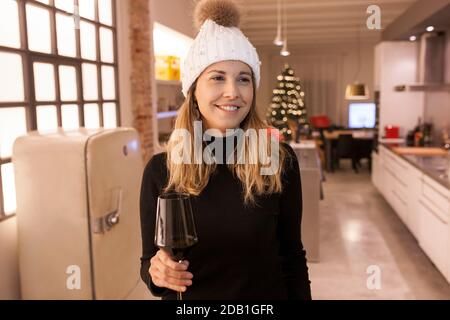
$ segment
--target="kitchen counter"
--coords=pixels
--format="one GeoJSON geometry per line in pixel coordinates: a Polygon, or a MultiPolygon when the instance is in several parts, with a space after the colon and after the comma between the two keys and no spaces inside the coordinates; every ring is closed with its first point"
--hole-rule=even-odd
{"type": "Polygon", "coordinates": [[[319,223],[320,219],[319,202],[322,197],[322,192],[321,183],[323,179],[320,161],[315,143],[310,144],[306,143],[299,144],[291,143],[291,146],[296,154],[298,159],[300,170],[302,185],[307,187],[302,188],[303,209],[302,226],[301,231],[303,244],[306,250],[308,261],[314,262],[318,262],[320,258],[320,227],[319,223]]]}
{"type": "Polygon", "coordinates": [[[450,164],[450,156],[432,156],[420,155],[404,154],[400,154],[394,151],[396,147],[403,147],[406,145],[398,144],[380,143],[396,155],[400,157],[443,186],[450,190],[450,178],[448,175],[448,167],[450,164]]]}
{"type": "Polygon", "coordinates": [[[450,179],[446,175],[450,157],[446,151],[442,152],[439,148],[411,148],[394,144],[380,144],[377,153],[372,154],[373,165],[372,176],[372,182],[393,210],[417,240],[419,245],[450,284],[450,232],[450,179]]]}

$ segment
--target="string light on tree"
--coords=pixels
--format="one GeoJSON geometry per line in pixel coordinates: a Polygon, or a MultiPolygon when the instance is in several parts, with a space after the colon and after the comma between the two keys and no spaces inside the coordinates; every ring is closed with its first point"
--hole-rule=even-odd
{"type": "Polygon", "coordinates": [[[287,141],[294,140],[298,142],[301,136],[309,136],[310,132],[310,126],[307,119],[307,114],[304,99],[305,94],[299,82],[299,80],[294,74],[294,70],[287,64],[286,64],[282,73],[277,78],[278,83],[276,88],[273,91],[272,101],[267,113],[267,122],[279,130],[283,140],[287,141]]]}

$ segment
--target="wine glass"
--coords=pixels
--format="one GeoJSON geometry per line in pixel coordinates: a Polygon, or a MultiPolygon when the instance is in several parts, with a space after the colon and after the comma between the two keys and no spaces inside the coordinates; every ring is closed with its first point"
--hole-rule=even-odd
{"type": "MultiPolygon", "coordinates": [[[[187,254],[190,248],[196,244],[198,240],[193,213],[191,202],[191,198],[189,194],[181,193],[167,193],[159,195],[157,202],[157,212],[155,228],[155,245],[161,249],[165,250],[171,254],[174,260],[180,263],[187,254]]],[[[177,292],[177,300],[182,300],[182,296],[181,292],[177,292]]]]}

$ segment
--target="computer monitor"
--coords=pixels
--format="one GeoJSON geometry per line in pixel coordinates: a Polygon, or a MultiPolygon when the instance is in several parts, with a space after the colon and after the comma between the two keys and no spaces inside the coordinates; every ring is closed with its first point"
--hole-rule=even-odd
{"type": "Polygon", "coordinates": [[[349,128],[374,128],[376,123],[376,106],[374,102],[360,102],[356,103],[349,103],[349,128]]]}

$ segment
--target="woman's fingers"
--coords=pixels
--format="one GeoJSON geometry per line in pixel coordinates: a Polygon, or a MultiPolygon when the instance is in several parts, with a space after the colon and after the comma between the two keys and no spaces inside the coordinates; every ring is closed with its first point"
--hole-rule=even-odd
{"type": "Polygon", "coordinates": [[[161,263],[156,263],[156,267],[161,274],[168,279],[165,280],[169,281],[169,278],[172,278],[176,280],[180,280],[187,279],[189,280],[193,278],[193,276],[190,272],[186,271],[181,271],[172,269],[171,267],[167,265],[163,262],[159,262],[161,263]]]}
{"type": "Polygon", "coordinates": [[[161,249],[156,255],[160,260],[162,264],[158,264],[159,270],[168,276],[178,279],[182,279],[186,278],[188,279],[192,279],[193,275],[189,272],[187,270],[189,263],[186,259],[181,263],[172,260],[168,254],[161,249]]]}
{"type": "Polygon", "coordinates": [[[188,279],[181,279],[175,278],[168,276],[163,272],[159,270],[155,270],[154,274],[155,276],[156,277],[160,279],[164,282],[171,285],[178,286],[188,286],[192,285],[192,280],[188,279]]]}
{"type": "Polygon", "coordinates": [[[163,250],[159,250],[157,254],[157,255],[162,262],[169,267],[174,270],[180,271],[184,271],[187,270],[189,263],[187,260],[183,260],[182,263],[177,262],[172,260],[171,256],[166,252],[163,250]]]}
{"type": "Polygon", "coordinates": [[[180,263],[173,261],[168,253],[162,250],[159,250],[156,255],[151,258],[149,272],[152,278],[154,284],[160,287],[165,287],[179,292],[183,292],[186,290],[186,286],[192,285],[193,274],[187,271],[188,261],[184,261],[180,263]]]}
{"type": "Polygon", "coordinates": [[[164,287],[175,291],[182,292],[186,291],[186,286],[180,286],[173,284],[169,283],[156,275],[153,275],[152,278],[153,283],[157,286],[160,287],[164,287]]]}

